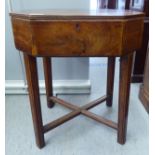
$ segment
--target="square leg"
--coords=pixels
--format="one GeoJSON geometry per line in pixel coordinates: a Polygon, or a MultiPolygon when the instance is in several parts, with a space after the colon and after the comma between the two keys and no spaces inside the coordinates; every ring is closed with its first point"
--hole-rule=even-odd
{"type": "Polygon", "coordinates": [[[24,54],[24,58],[25,64],[26,73],[28,84],[29,95],[31,108],[33,122],[35,134],[36,142],[37,146],[40,148],[44,147],[45,143],[44,138],[43,124],[42,119],[41,107],[40,102],[39,92],[38,79],[37,67],[36,62],[36,58],[26,54],[24,54]]]}
{"type": "Polygon", "coordinates": [[[47,104],[48,107],[51,108],[54,106],[54,102],[50,100],[49,101],[49,97],[53,96],[53,84],[52,80],[53,82],[52,77],[52,65],[51,58],[49,57],[44,57],[43,60],[44,71],[45,83],[46,92],[47,104]]]}
{"type": "Polygon", "coordinates": [[[109,108],[110,107],[112,106],[113,96],[114,82],[115,68],[115,57],[108,57],[107,73],[107,99],[106,104],[109,108]]]}
{"type": "Polygon", "coordinates": [[[117,136],[118,140],[118,143],[123,144],[125,143],[126,139],[127,123],[128,119],[128,115],[129,99],[130,89],[131,75],[133,59],[133,54],[128,54],[130,55],[123,56],[121,57],[120,62],[120,69],[119,86],[119,99],[118,116],[118,132],[117,136]]]}

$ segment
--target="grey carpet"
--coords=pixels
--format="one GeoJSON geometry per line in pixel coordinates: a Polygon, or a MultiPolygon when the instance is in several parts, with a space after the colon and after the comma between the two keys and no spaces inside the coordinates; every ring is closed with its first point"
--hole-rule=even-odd
{"type": "MultiPolygon", "coordinates": [[[[131,91],[128,123],[127,140],[125,145],[121,145],[117,143],[117,135],[116,131],[108,127],[86,117],[81,115],[60,126],[49,132],[45,136],[46,146],[41,150],[36,147],[34,137],[33,127],[31,117],[30,109],[29,100],[27,95],[7,95],[6,98],[6,155],[148,155],[149,142],[148,141],[148,125],[149,121],[148,119],[148,115],[141,104],[138,98],[139,84],[132,84],[131,91]]],[[[90,95],[59,95],[59,97],[68,101],[72,102],[77,105],[82,105],[105,94],[106,82],[106,59],[100,59],[90,59],[90,77],[92,85],[92,90],[90,95]]],[[[104,103],[90,110],[95,113],[110,119],[117,122],[118,100],[118,60],[117,63],[115,81],[115,87],[113,103],[113,107],[108,109],[104,103]]],[[[49,122],[69,112],[69,110],[61,106],[57,105],[52,109],[48,109],[46,105],[46,99],[44,95],[41,95],[41,101],[44,124],[45,123],[49,122]]]]}

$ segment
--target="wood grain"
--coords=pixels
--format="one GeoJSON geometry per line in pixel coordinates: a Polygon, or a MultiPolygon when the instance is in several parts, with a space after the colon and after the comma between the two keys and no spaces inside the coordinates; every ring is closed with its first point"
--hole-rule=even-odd
{"type": "Polygon", "coordinates": [[[64,123],[68,121],[69,120],[70,120],[79,115],[80,115],[81,111],[80,113],[80,110],[76,110],[78,111],[69,112],[71,113],[67,114],[66,115],[59,118],[54,121],[51,122],[45,125],[44,126],[44,133],[45,133],[57,127],[58,126],[59,126],[64,123]]]}
{"type": "Polygon", "coordinates": [[[35,38],[35,45],[37,49],[37,51],[33,53],[35,54],[36,53],[40,55],[44,55],[49,56],[49,55],[60,56],[97,56],[95,55],[101,56],[110,54],[111,55],[115,55],[117,52],[120,56],[121,48],[122,34],[123,28],[123,24],[118,22],[79,22],[74,22],[70,21],[72,22],[33,22],[32,25],[33,31],[35,38]]]}
{"type": "Polygon", "coordinates": [[[56,19],[51,19],[55,16],[52,14],[48,14],[48,20],[46,20],[45,15],[38,14],[35,20],[30,18],[34,14],[23,14],[28,17],[30,17],[26,19],[18,14],[12,14],[12,23],[16,48],[22,51],[30,54],[34,56],[43,56],[62,57],[69,56],[67,57],[79,56],[83,57],[92,56],[121,56],[140,47],[141,45],[141,39],[143,31],[143,13],[127,12],[122,12],[122,14],[113,10],[110,15],[108,11],[103,13],[97,14],[87,14],[82,16],[74,18],[69,15],[64,15],[69,19],[62,19],[65,17],[59,14],[59,18],[62,20],[56,19]],[[117,16],[113,15],[115,12],[117,16]],[[43,20],[39,18],[45,18],[43,20]],[[118,18],[118,16],[123,18],[118,18]],[[83,16],[85,17],[83,20],[83,16]]]}
{"type": "Polygon", "coordinates": [[[11,20],[13,29],[14,42],[15,42],[16,49],[23,50],[21,51],[25,52],[29,54],[32,54],[33,44],[32,37],[33,35],[31,30],[31,26],[29,22],[25,20],[17,19],[12,18],[11,20]]]}
{"type": "Polygon", "coordinates": [[[114,82],[115,68],[115,57],[109,57],[108,60],[107,75],[107,89],[106,87],[107,91],[107,98],[106,105],[110,107],[112,106],[113,96],[114,82]]]}
{"type": "Polygon", "coordinates": [[[91,112],[86,110],[82,110],[82,114],[88,117],[101,123],[107,125],[107,126],[117,130],[117,123],[116,123],[112,121],[102,117],[91,112]]]}
{"type": "Polygon", "coordinates": [[[81,107],[79,107],[75,105],[65,101],[59,98],[55,97],[50,97],[51,100],[55,102],[72,110],[74,111],[62,117],[61,118],[54,121],[44,126],[44,132],[50,131],[52,129],[62,124],[71,119],[80,114],[82,114],[101,123],[106,125],[117,130],[117,123],[116,123],[112,121],[97,115],[91,112],[87,111],[89,109],[94,108],[92,107],[96,106],[106,100],[106,96],[104,96],[97,99],[96,100],[89,103],[81,107]]]}
{"type": "Polygon", "coordinates": [[[140,19],[136,19],[138,20],[127,21],[124,26],[123,39],[122,37],[123,41],[123,50],[126,50],[122,53],[126,53],[126,54],[132,51],[133,53],[134,49],[139,49],[141,46],[142,42],[143,30],[144,24],[142,20],[140,19]],[[138,38],[140,39],[137,39],[138,38]]]}
{"type": "Polygon", "coordinates": [[[48,107],[51,108],[54,106],[54,102],[53,102],[50,100],[49,99],[50,96],[53,96],[53,87],[52,72],[52,68],[51,64],[52,66],[51,59],[50,57],[44,57],[43,60],[44,71],[45,83],[46,92],[47,104],[48,107]]]}
{"type": "MultiPolygon", "coordinates": [[[[35,10],[27,10],[20,12],[21,11],[12,12],[11,11],[10,16],[23,19],[36,20],[78,20],[84,20],[101,19],[99,20],[106,19],[127,19],[135,17],[142,17],[144,14],[141,12],[128,10],[112,9],[99,9],[95,10],[35,10]]],[[[116,7],[111,2],[109,2],[109,3],[109,7],[114,8],[116,7]]],[[[115,1],[117,0],[112,0],[115,1]]]]}
{"type": "Polygon", "coordinates": [[[121,57],[120,62],[120,72],[119,89],[119,100],[118,117],[118,141],[120,144],[124,144],[126,140],[127,123],[128,119],[128,113],[129,101],[130,89],[131,73],[133,61],[133,54],[128,54],[130,55],[123,56],[121,57]]]}
{"type": "Polygon", "coordinates": [[[32,116],[34,128],[36,141],[37,146],[40,148],[44,147],[45,143],[44,139],[43,126],[41,110],[40,99],[39,95],[38,78],[37,67],[36,62],[36,58],[28,55],[24,54],[24,57],[26,72],[28,84],[29,93],[31,109],[32,113],[32,116]]]}

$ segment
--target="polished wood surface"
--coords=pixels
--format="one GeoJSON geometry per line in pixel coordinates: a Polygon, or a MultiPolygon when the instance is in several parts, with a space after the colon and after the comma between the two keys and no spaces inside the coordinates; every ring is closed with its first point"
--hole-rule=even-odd
{"type": "Polygon", "coordinates": [[[37,66],[36,62],[36,58],[28,55],[26,54],[24,54],[25,67],[26,71],[27,78],[30,102],[31,109],[33,122],[34,126],[35,135],[36,139],[36,143],[39,148],[42,148],[45,144],[43,130],[43,125],[41,109],[39,93],[38,78],[37,66]]]}
{"type": "Polygon", "coordinates": [[[17,49],[21,50],[24,54],[25,65],[29,89],[29,93],[36,140],[38,147],[41,148],[45,145],[44,138],[44,134],[52,129],[81,114],[117,130],[118,136],[117,135],[119,144],[124,144],[126,140],[126,135],[129,101],[130,83],[132,64],[132,57],[134,50],[140,47],[142,38],[144,14],[139,12],[131,11],[104,10],[88,11],[89,10],[83,11],[51,11],[23,12],[18,12],[10,13],[12,24],[15,44],[17,49]],[[108,56],[107,85],[107,94],[104,96],[81,107],[79,107],[53,96],[52,81],[52,76],[51,57],[74,57],[83,57],[87,56],[94,57],[108,56]],[[40,104],[38,80],[37,72],[36,57],[43,57],[47,101],[48,107],[52,107],[54,103],[58,103],[72,110],[72,112],[56,120],[43,125],[40,104]],[[118,124],[112,121],[92,113],[88,110],[98,105],[104,101],[106,101],[107,106],[112,106],[113,91],[114,83],[115,59],[116,56],[120,56],[120,70],[119,99],[118,124]]]}
{"type": "Polygon", "coordinates": [[[73,111],[60,118],[59,118],[56,120],[49,123],[44,126],[44,131],[45,133],[53,129],[69,120],[81,114],[82,114],[101,123],[106,125],[112,128],[117,130],[117,123],[116,123],[112,121],[97,115],[91,112],[87,111],[87,110],[92,108],[95,107],[95,106],[100,104],[104,101],[106,101],[107,97],[105,96],[102,97],[81,107],[79,107],[56,97],[52,97],[50,98],[52,101],[64,106],[72,110],[73,110],[73,111]]]}
{"type": "Polygon", "coordinates": [[[39,10],[33,11],[35,10],[29,11],[16,12],[12,12],[9,14],[13,17],[25,19],[36,20],[55,20],[53,19],[60,20],[69,20],[85,19],[83,20],[96,19],[102,20],[100,19],[126,19],[136,17],[142,17],[144,14],[141,12],[134,11],[128,10],[124,10],[106,9],[98,9],[96,10],[39,10]]]}
{"type": "Polygon", "coordinates": [[[127,125],[128,117],[129,100],[130,92],[131,73],[132,69],[133,59],[133,53],[130,54],[122,57],[121,56],[120,63],[120,70],[119,93],[119,100],[118,117],[118,142],[122,144],[124,144],[126,140],[127,125]]]}
{"type": "Polygon", "coordinates": [[[83,12],[72,12],[67,11],[65,15],[64,12],[55,11],[48,13],[41,14],[33,13],[25,13],[21,14],[15,13],[11,13],[14,37],[16,48],[22,51],[30,54],[34,56],[51,56],[55,57],[72,56],[84,56],[82,57],[91,56],[120,56],[129,53],[129,52],[139,48],[141,45],[141,41],[143,30],[143,14],[139,12],[131,11],[127,11],[103,10],[98,12],[96,11],[83,13],[83,12]]]}
{"type": "Polygon", "coordinates": [[[51,108],[54,106],[54,103],[50,100],[49,99],[50,96],[53,96],[53,86],[52,71],[52,61],[50,57],[46,57],[46,59],[44,56],[43,61],[44,70],[45,84],[46,91],[47,103],[48,107],[51,108]]]}
{"type": "Polygon", "coordinates": [[[107,96],[107,103],[106,101],[107,106],[111,107],[112,106],[113,96],[114,82],[115,68],[115,57],[109,57],[108,59],[107,74],[107,94],[108,98],[107,96]]]}

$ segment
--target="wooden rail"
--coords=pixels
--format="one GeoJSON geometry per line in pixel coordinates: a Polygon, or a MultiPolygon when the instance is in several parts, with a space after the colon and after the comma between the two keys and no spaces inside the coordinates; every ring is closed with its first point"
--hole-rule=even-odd
{"type": "Polygon", "coordinates": [[[43,126],[43,129],[44,133],[45,133],[51,130],[64,123],[81,114],[82,114],[101,123],[106,125],[112,128],[117,130],[117,123],[114,122],[110,120],[104,118],[93,113],[89,111],[88,110],[94,107],[107,100],[107,96],[100,97],[100,98],[93,101],[81,107],[79,107],[63,100],[59,98],[52,96],[54,97],[49,97],[49,101],[50,99],[51,101],[59,104],[70,109],[70,110],[74,110],[68,114],[67,114],[64,116],[60,117],[60,118],[53,121],[43,126]]]}

